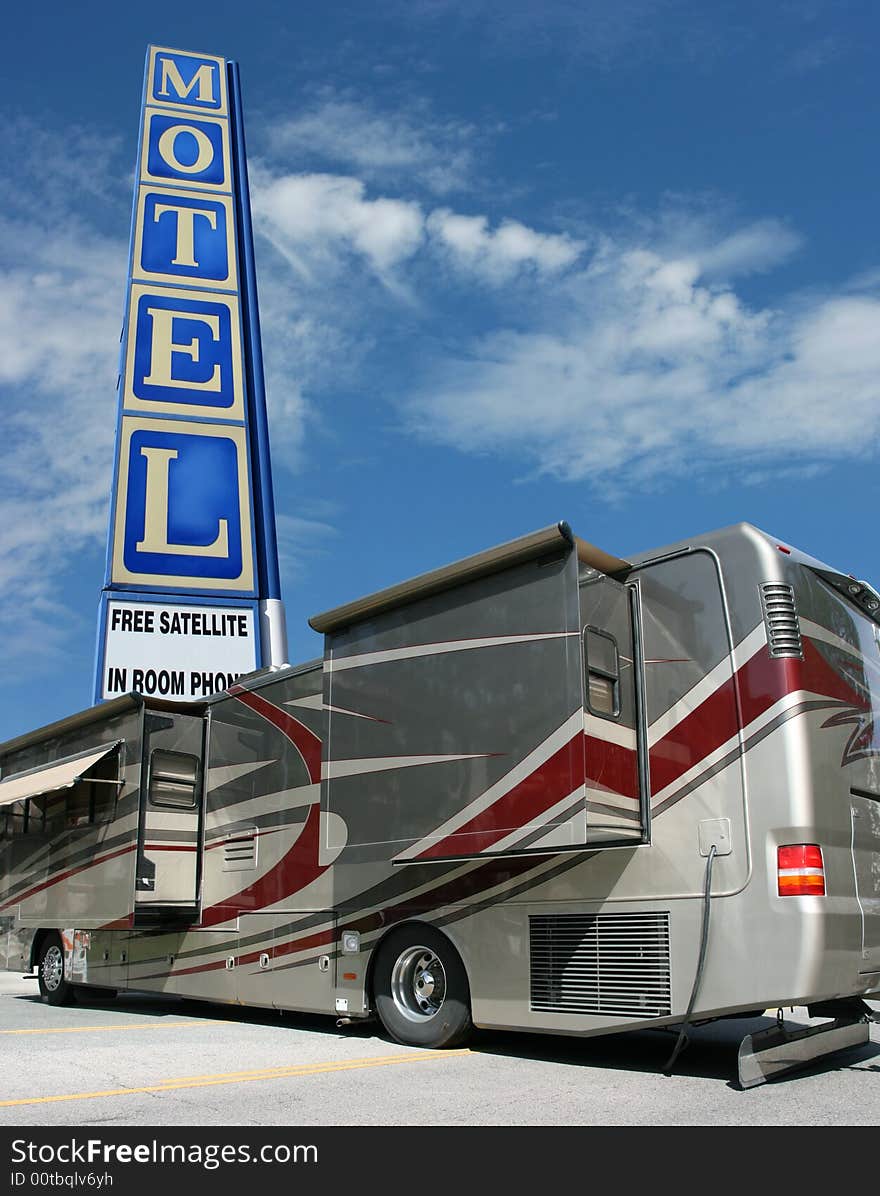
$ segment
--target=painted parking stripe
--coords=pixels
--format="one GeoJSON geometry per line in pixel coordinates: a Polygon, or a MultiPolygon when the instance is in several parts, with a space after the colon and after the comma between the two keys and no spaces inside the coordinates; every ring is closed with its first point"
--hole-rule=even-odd
{"type": "Polygon", "coordinates": [[[57,1027],[5,1030],[0,1030],[0,1035],[26,1035],[83,1033],[103,1031],[136,1030],[147,1030],[181,1028],[187,1028],[229,1023],[225,1020],[217,1021],[212,1019],[211,1022],[196,1021],[178,1022],[135,1023],[129,1024],[121,1023],[114,1025],[90,1025],[70,1027],[57,1027]]]}
{"type": "Polygon", "coordinates": [[[445,1051],[427,1051],[418,1053],[288,1067],[259,1069],[255,1071],[231,1072],[171,1079],[152,1085],[0,1101],[0,1107],[9,1107],[149,1093],[165,1092],[211,1086],[234,1084],[322,1074],[402,1064],[438,1062],[471,1054],[470,1049],[445,1051]]]}

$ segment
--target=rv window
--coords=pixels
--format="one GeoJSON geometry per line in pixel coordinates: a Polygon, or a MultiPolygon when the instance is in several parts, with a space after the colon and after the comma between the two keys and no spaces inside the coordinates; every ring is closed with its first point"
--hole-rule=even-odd
{"type": "Polygon", "coordinates": [[[99,823],[111,821],[115,818],[115,809],[120,787],[120,754],[118,749],[108,755],[89,771],[90,780],[81,782],[82,787],[88,793],[89,823],[99,823]]]}
{"type": "Polygon", "coordinates": [[[152,805],[174,809],[193,809],[197,803],[198,760],[196,756],[165,750],[157,749],[150,754],[150,801],[152,805]]]}
{"type": "Polygon", "coordinates": [[[601,717],[616,719],[620,714],[619,673],[619,658],[616,640],[609,633],[587,625],[583,631],[584,652],[586,675],[586,705],[590,712],[601,717]]]}
{"type": "Polygon", "coordinates": [[[17,837],[25,833],[26,825],[27,803],[22,800],[0,809],[0,838],[8,838],[17,837]]]}
{"type": "Polygon", "coordinates": [[[31,809],[28,825],[29,831],[42,832],[48,834],[59,833],[65,829],[68,791],[60,791],[39,796],[31,799],[31,809]]]}

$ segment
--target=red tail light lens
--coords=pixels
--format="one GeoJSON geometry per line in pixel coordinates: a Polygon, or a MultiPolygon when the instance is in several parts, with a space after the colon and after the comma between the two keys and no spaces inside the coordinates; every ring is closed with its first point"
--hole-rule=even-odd
{"type": "Polygon", "coordinates": [[[777,856],[778,894],[782,896],[795,895],[825,895],[825,883],[824,864],[820,845],[812,844],[778,846],[777,856]]]}

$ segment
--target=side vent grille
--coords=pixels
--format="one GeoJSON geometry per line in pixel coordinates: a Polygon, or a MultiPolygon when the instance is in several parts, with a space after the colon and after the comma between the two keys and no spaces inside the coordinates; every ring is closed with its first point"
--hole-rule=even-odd
{"type": "Polygon", "coordinates": [[[668,912],[585,915],[542,915],[530,917],[530,998],[532,1010],[552,1012],[647,1017],[670,1015],[671,1010],[669,919],[668,912]]]}
{"type": "Polygon", "coordinates": [[[771,658],[804,658],[798,618],[793,591],[790,585],[778,583],[765,583],[760,587],[764,619],[771,658]]]}
{"type": "Polygon", "coordinates": [[[222,870],[226,872],[247,870],[255,868],[257,864],[257,837],[255,831],[244,831],[231,836],[223,845],[223,865],[222,870]]]}

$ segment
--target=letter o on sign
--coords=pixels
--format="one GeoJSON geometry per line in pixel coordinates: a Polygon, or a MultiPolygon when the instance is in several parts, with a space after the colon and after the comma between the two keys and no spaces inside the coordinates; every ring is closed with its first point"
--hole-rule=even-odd
{"type": "Polygon", "coordinates": [[[158,143],[159,153],[168,166],[177,171],[187,174],[199,174],[210,166],[214,157],[214,149],[210,140],[202,130],[190,125],[181,124],[169,126],[159,138],[158,143]],[[196,160],[192,163],[181,162],[177,155],[176,147],[178,137],[185,132],[195,139],[197,150],[196,160]]]}

